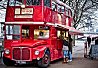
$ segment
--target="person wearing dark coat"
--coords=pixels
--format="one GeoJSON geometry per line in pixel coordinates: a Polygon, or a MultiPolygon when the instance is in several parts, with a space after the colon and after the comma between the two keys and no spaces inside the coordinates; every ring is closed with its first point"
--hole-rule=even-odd
{"type": "Polygon", "coordinates": [[[73,41],[70,34],[69,35],[69,60],[71,63],[72,59],[72,41],[73,41]]]}
{"type": "Polygon", "coordinates": [[[96,38],[95,41],[95,45],[98,45],[98,38],[96,38]]]}
{"type": "Polygon", "coordinates": [[[90,47],[91,42],[91,38],[89,37],[87,37],[88,48],[89,47],[90,47]]]}
{"type": "Polygon", "coordinates": [[[69,58],[68,53],[69,49],[68,46],[69,44],[67,38],[64,38],[63,41],[63,47],[62,51],[63,49],[63,54],[64,60],[63,61],[64,63],[68,62],[68,56],[69,58]]]}

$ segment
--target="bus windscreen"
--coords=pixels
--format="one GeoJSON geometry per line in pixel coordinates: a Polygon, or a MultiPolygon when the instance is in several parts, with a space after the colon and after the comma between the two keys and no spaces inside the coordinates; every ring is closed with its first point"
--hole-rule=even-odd
{"type": "Polygon", "coordinates": [[[12,39],[16,40],[19,40],[20,38],[20,26],[18,25],[6,25],[6,39],[9,40],[14,40],[12,39]]]}

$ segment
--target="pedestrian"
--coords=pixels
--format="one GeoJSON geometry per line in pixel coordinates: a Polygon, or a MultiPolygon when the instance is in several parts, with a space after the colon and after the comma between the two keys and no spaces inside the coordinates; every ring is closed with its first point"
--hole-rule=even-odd
{"type": "Polygon", "coordinates": [[[63,63],[67,63],[68,61],[68,49],[69,51],[68,44],[69,46],[68,42],[68,38],[64,38],[63,41],[63,54],[64,60],[63,58],[63,63]]]}
{"type": "Polygon", "coordinates": [[[87,58],[87,41],[85,41],[84,44],[84,57],[87,58]]]}
{"type": "Polygon", "coordinates": [[[95,45],[98,45],[98,38],[96,38],[95,41],[95,45]]]}
{"type": "Polygon", "coordinates": [[[69,59],[70,63],[72,60],[72,41],[73,41],[70,34],[69,35],[69,47],[68,45],[69,49],[69,53],[68,51],[69,59]]]}
{"type": "Polygon", "coordinates": [[[91,41],[91,39],[89,35],[87,38],[88,47],[90,47],[91,41]]]}
{"type": "Polygon", "coordinates": [[[70,50],[72,54],[72,41],[73,41],[70,34],[69,35],[69,52],[70,50]]]}

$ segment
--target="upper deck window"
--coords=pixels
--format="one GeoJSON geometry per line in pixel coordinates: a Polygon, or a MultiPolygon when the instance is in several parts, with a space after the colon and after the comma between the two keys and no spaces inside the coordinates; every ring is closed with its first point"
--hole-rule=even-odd
{"type": "Polygon", "coordinates": [[[57,7],[58,12],[61,12],[61,6],[59,4],[57,7]]]}
{"type": "Polygon", "coordinates": [[[40,5],[40,0],[10,0],[9,2],[9,6],[22,6],[20,5],[24,4],[28,6],[35,5],[40,5]]]}
{"type": "Polygon", "coordinates": [[[40,0],[26,0],[26,4],[29,5],[39,5],[40,4],[40,0]]]}
{"type": "Polygon", "coordinates": [[[61,8],[61,12],[65,12],[65,7],[63,5],[61,8]]]}
{"type": "Polygon", "coordinates": [[[66,16],[68,16],[70,14],[68,13],[69,11],[66,7],[65,11],[66,9],[66,16]]]}
{"type": "Polygon", "coordinates": [[[50,0],[44,0],[44,6],[50,7],[50,2],[51,4],[50,0]]]}
{"type": "Polygon", "coordinates": [[[57,7],[55,2],[52,2],[52,10],[55,11],[57,10],[57,7]]]}

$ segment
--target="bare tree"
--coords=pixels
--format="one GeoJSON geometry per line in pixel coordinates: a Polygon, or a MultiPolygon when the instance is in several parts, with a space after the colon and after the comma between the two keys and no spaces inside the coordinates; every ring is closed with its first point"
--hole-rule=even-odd
{"type": "Polygon", "coordinates": [[[1,0],[0,3],[0,9],[6,9],[7,5],[7,0],[1,0]]]}
{"type": "Polygon", "coordinates": [[[92,16],[94,12],[91,10],[95,10],[98,8],[96,8],[98,5],[98,1],[96,0],[60,0],[63,1],[65,3],[66,3],[71,7],[72,7],[74,15],[73,13],[73,25],[76,29],[78,25],[78,24],[83,23],[83,24],[86,23],[82,20],[89,18],[89,15],[90,17],[92,13],[92,16]]]}

